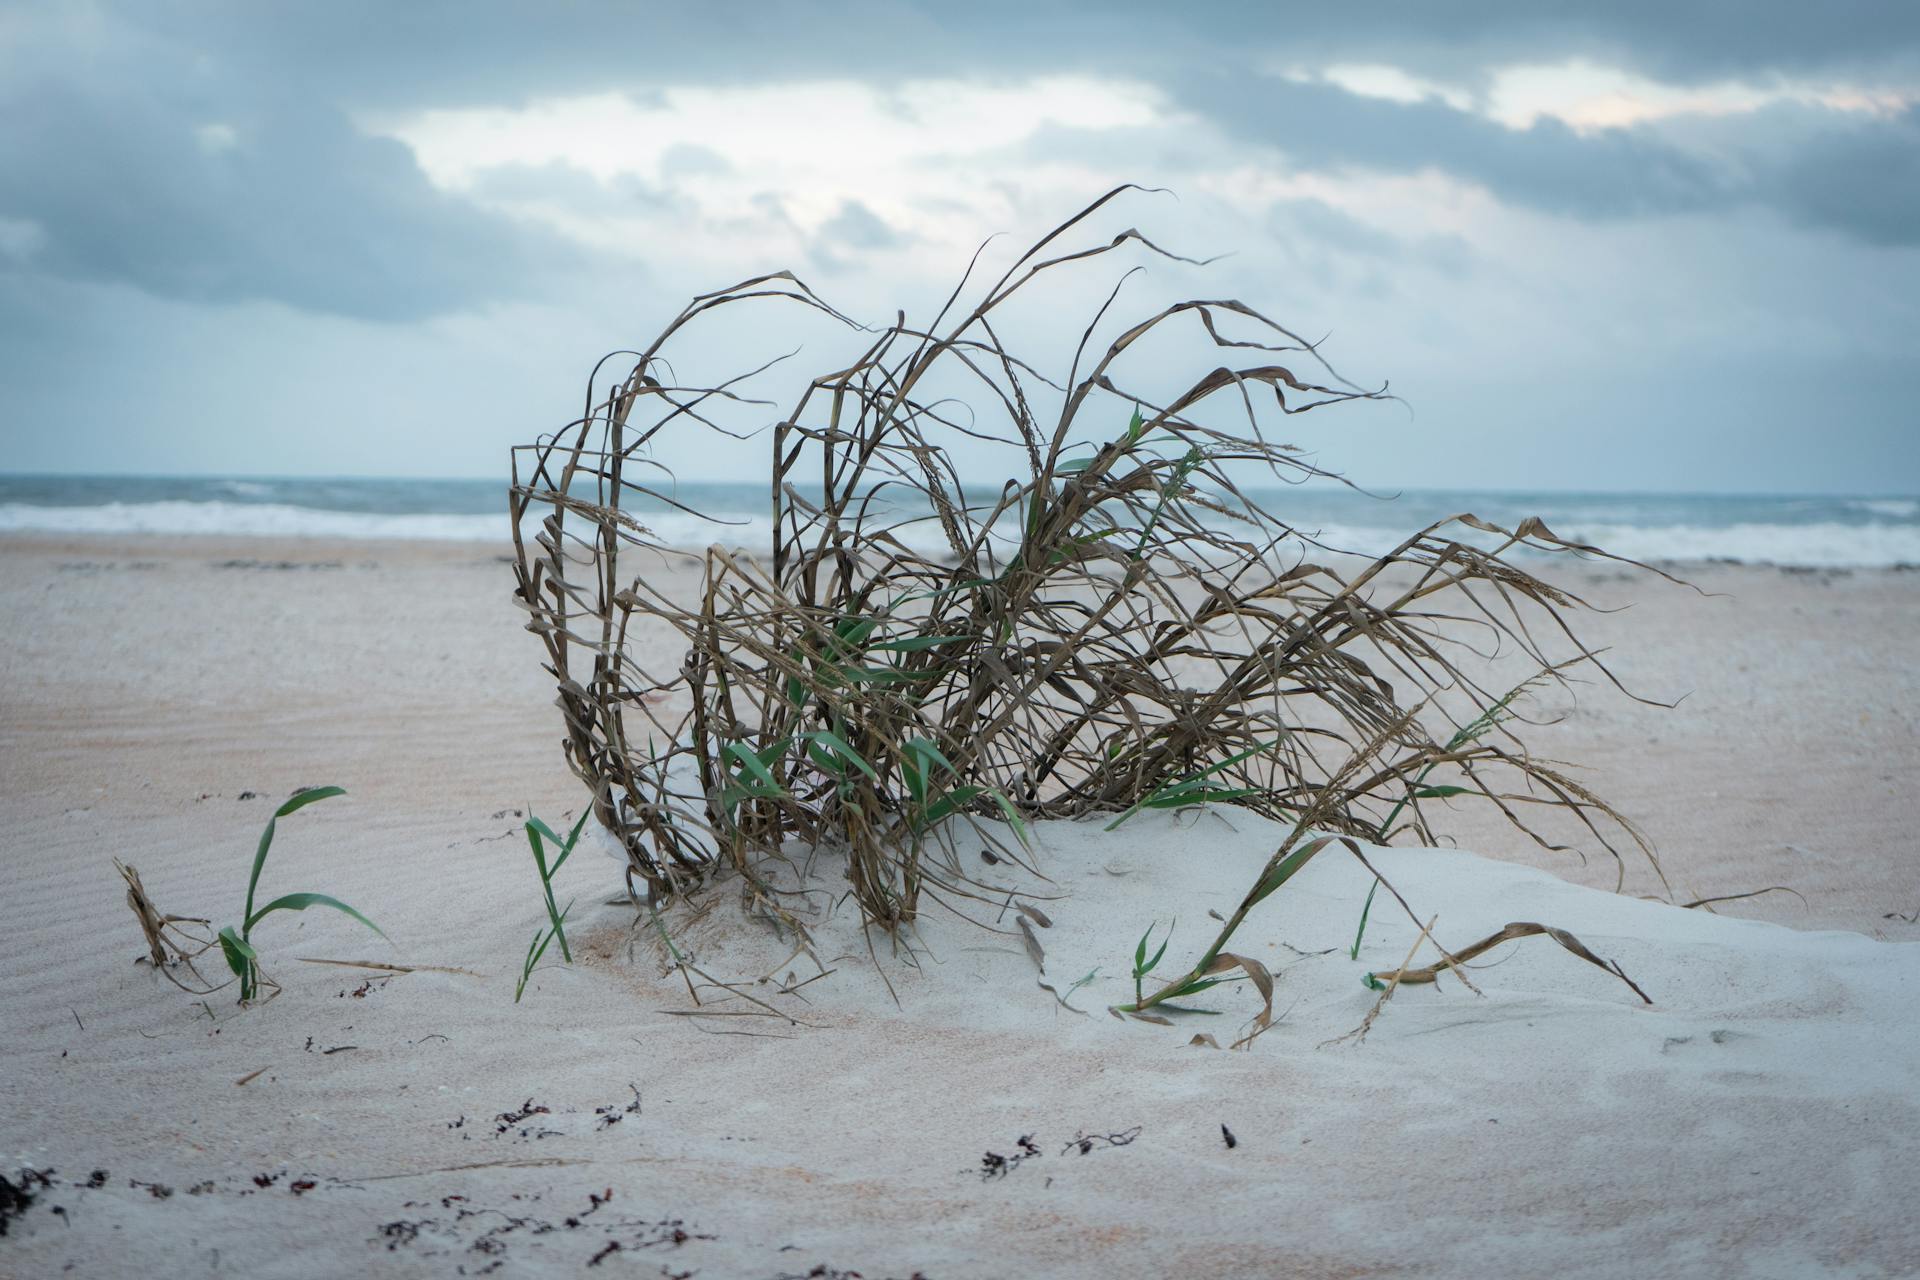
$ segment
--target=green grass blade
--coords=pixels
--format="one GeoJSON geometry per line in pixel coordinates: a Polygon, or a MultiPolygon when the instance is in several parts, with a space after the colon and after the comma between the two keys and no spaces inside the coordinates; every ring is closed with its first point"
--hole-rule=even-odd
{"type": "Polygon", "coordinates": [[[268,821],[259,840],[255,858],[252,866],[242,919],[251,918],[258,883],[274,837],[278,819],[289,815],[314,802],[345,794],[345,790],[337,786],[322,786],[301,791],[282,804],[268,821]]]}
{"type": "Polygon", "coordinates": [[[1150,798],[1144,802],[1142,807],[1154,809],[1183,808],[1206,803],[1226,802],[1264,793],[1262,788],[1218,788],[1196,787],[1150,798]]]}
{"type": "Polygon", "coordinates": [[[872,765],[839,734],[830,729],[821,729],[801,735],[814,741],[856,768],[874,782],[879,782],[879,775],[872,765]]]}
{"type": "Polygon", "coordinates": [[[1371,906],[1380,884],[1380,880],[1376,879],[1370,888],[1363,907],[1354,941],[1350,949],[1350,959],[1357,960],[1358,955],[1367,925],[1371,906]]]}
{"type": "MultiPolygon", "coordinates": [[[[732,743],[724,747],[724,754],[738,762],[750,776],[774,794],[784,795],[785,791],[776,780],[768,767],[768,763],[744,744],[732,743]]],[[[780,746],[783,751],[786,745],[783,740],[780,746]]]]}
{"type": "Polygon", "coordinates": [[[245,930],[247,934],[263,918],[276,910],[301,911],[314,906],[326,906],[347,914],[389,941],[383,931],[368,918],[352,907],[327,895],[316,893],[293,893],[278,898],[262,907],[246,921],[245,930]]]}
{"type": "Polygon", "coordinates": [[[1288,856],[1272,869],[1259,884],[1252,895],[1250,905],[1257,904],[1276,891],[1303,868],[1309,860],[1331,841],[1331,837],[1323,837],[1312,840],[1288,856]]]}
{"type": "MultiPolygon", "coordinates": [[[[590,805],[583,809],[578,819],[564,840],[539,818],[531,818],[529,824],[561,851],[549,867],[542,862],[543,879],[548,879],[557,874],[572,852],[586,823],[592,812],[590,805]]],[[[540,851],[536,848],[536,859],[540,860],[540,851]]]]}
{"type": "Polygon", "coordinates": [[[955,813],[962,807],[985,793],[986,788],[971,785],[957,788],[945,794],[928,807],[919,824],[922,830],[934,825],[955,813]]]}
{"type": "Polygon", "coordinates": [[[932,740],[924,737],[915,737],[906,740],[903,749],[910,754],[923,757],[932,762],[940,764],[950,773],[958,773],[955,767],[932,740]]]}
{"type": "MultiPolygon", "coordinates": [[[[1146,808],[1179,807],[1184,804],[1205,802],[1201,799],[1176,801],[1172,798],[1197,789],[1209,777],[1277,746],[1284,739],[1277,737],[1254,745],[1188,776],[1164,784],[1120,814],[1105,830],[1112,831],[1146,808]]],[[[1219,795],[1208,799],[1235,799],[1263,793],[1259,788],[1225,788],[1219,795]]]]}
{"type": "MultiPolygon", "coordinates": [[[[570,949],[563,931],[563,913],[558,910],[552,889],[552,878],[559,865],[558,861],[550,868],[545,857],[542,833],[557,844],[561,843],[546,824],[536,817],[530,817],[526,829],[541,881],[543,896],[553,931],[559,938],[565,962],[571,963],[570,949]]],[[[580,829],[576,826],[575,835],[580,829]]]]}
{"type": "Polygon", "coordinates": [[[333,797],[347,794],[344,788],[336,786],[322,786],[301,791],[282,804],[276,811],[274,818],[285,817],[312,803],[333,797]]]}
{"type": "Polygon", "coordinates": [[[231,970],[244,980],[250,967],[256,962],[257,956],[250,944],[236,932],[232,925],[221,928],[218,935],[223,953],[231,970]]]}
{"type": "Polygon", "coordinates": [[[998,788],[987,788],[987,794],[991,796],[1023,846],[1029,845],[1027,825],[1020,816],[1010,800],[998,788]]]}

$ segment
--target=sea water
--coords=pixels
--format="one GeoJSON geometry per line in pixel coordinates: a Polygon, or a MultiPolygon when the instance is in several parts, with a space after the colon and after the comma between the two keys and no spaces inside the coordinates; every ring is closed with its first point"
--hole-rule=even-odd
{"type": "MultiPolygon", "coordinates": [[[[1474,491],[1408,491],[1376,497],[1331,484],[1248,490],[1246,495],[1327,547],[1377,555],[1431,522],[1465,511],[1506,527],[1527,516],[1539,516],[1557,535],[1638,560],[1677,562],[1716,560],[1804,567],[1920,566],[1920,498],[1901,495],[1816,496],[1474,491]]],[[[174,535],[304,536],[361,539],[497,541],[508,536],[507,485],[500,480],[226,477],[0,476],[0,531],[174,535]]],[[[714,543],[757,549],[767,544],[770,498],[764,484],[678,482],[663,490],[690,513],[653,498],[635,497],[624,504],[665,544],[695,548],[714,543]]],[[[906,540],[938,546],[938,529],[924,520],[906,540]]],[[[971,502],[992,503],[1000,485],[985,483],[966,495],[971,502]]],[[[896,505],[887,514],[896,520],[926,514],[896,505]]]]}

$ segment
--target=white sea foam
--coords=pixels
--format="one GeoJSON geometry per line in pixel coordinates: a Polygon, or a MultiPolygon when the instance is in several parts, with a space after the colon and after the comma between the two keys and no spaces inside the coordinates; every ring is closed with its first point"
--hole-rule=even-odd
{"type": "Polygon", "coordinates": [[[275,487],[269,483],[241,480],[224,479],[213,482],[214,488],[241,498],[254,499],[269,497],[274,493],[275,487]]]}
{"type": "Polygon", "coordinates": [[[1906,498],[1869,498],[1848,500],[1846,504],[1849,508],[1874,515],[1896,519],[1913,519],[1920,516],[1920,499],[1906,498]]]}
{"type": "MultiPolygon", "coordinates": [[[[509,537],[507,513],[369,513],[257,502],[171,500],[64,506],[0,503],[0,531],[176,535],[206,535],[499,542],[509,537]]],[[[1849,505],[1873,503],[1874,519],[1854,524],[1842,521],[1637,524],[1623,521],[1554,521],[1555,530],[1568,540],[1591,543],[1630,559],[1667,561],[1721,560],[1800,567],[1876,567],[1920,563],[1920,525],[1909,514],[1920,514],[1920,502],[1904,499],[1857,499],[1849,505]]],[[[715,512],[712,520],[677,511],[639,511],[634,514],[664,545],[698,549],[714,543],[760,551],[769,540],[765,513],[715,512]]],[[[1302,531],[1335,550],[1378,555],[1396,547],[1410,530],[1402,525],[1329,523],[1302,531]]],[[[925,521],[902,529],[901,540],[925,552],[945,549],[937,525],[925,521]]],[[[1461,528],[1456,535],[1482,543],[1489,537],[1461,528]]]]}
{"type": "Polygon", "coordinates": [[[1920,525],[1883,523],[1853,524],[1822,522],[1801,524],[1744,523],[1721,526],[1681,525],[1651,526],[1621,525],[1570,526],[1556,531],[1569,540],[1590,543],[1631,559],[1681,561],[1722,560],[1801,567],[1879,567],[1920,564],[1920,525]]]}
{"type": "MultiPolygon", "coordinates": [[[[1674,562],[1719,560],[1798,567],[1883,567],[1920,563],[1920,524],[1872,523],[1854,525],[1836,522],[1635,525],[1623,523],[1576,523],[1554,524],[1554,532],[1567,541],[1597,546],[1612,554],[1633,560],[1674,562]]],[[[1329,525],[1301,531],[1332,550],[1369,555],[1383,555],[1404,542],[1409,529],[1362,525],[1329,525]]],[[[1457,526],[1442,533],[1482,546],[1498,545],[1499,538],[1457,526]]]]}
{"type": "Polygon", "coordinates": [[[113,502],[86,506],[44,506],[16,503],[0,504],[0,531],[180,535],[218,535],[453,541],[502,541],[509,535],[507,514],[394,514],[336,511],[279,504],[214,501],[161,501],[142,503],[113,502]]]}

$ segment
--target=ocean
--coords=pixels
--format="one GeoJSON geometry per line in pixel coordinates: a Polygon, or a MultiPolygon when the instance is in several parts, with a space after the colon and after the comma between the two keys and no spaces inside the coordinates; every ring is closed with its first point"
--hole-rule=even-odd
{"type": "MultiPolygon", "coordinates": [[[[1377,498],[1328,484],[1248,491],[1261,504],[1334,548],[1378,554],[1432,520],[1464,511],[1504,524],[1535,514],[1564,538],[1592,543],[1633,559],[1668,561],[1714,560],[1802,567],[1920,566],[1920,498],[1905,496],[1714,495],[1540,492],[1412,491],[1377,498]]],[[[0,476],[0,531],[419,540],[497,540],[507,536],[506,484],[495,480],[28,476],[0,476]]],[[[677,500],[709,517],[705,520],[658,504],[635,504],[635,513],[666,543],[685,546],[765,544],[768,496],[764,484],[681,483],[672,491],[677,500]]],[[[975,497],[994,496],[998,486],[983,485],[975,497]]]]}

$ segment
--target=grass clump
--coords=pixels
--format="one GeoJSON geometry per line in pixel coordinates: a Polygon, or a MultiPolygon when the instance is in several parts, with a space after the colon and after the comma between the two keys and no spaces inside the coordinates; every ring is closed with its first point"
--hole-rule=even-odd
{"type": "Polygon", "coordinates": [[[223,955],[240,984],[239,1000],[244,1003],[257,997],[263,983],[278,992],[278,985],[262,975],[252,940],[252,930],[266,917],[276,911],[301,911],[319,905],[345,913],[384,938],[384,932],[356,909],[323,893],[304,892],[285,894],[255,910],[254,904],[257,887],[274,838],[277,821],[313,803],[347,793],[337,785],[304,789],[282,804],[268,821],[259,840],[250,877],[240,926],[226,925],[216,934],[223,955]]]}
{"type": "Polygon", "coordinates": [[[549,923],[547,927],[536,932],[529,946],[515,991],[515,1003],[519,1003],[533,972],[553,942],[558,939],[564,964],[572,964],[570,949],[564,930],[565,921],[572,909],[572,901],[563,909],[557,907],[551,883],[573,852],[590,813],[584,810],[564,840],[538,817],[530,815],[524,827],[539,876],[549,923]],[[548,861],[546,851],[549,844],[558,851],[552,862],[548,861]]]}
{"type": "Polygon", "coordinates": [[[1585,602],[1535,575],[1515,553],[1606,555],[1560,538],[1536,518],[1506,528],[1465,513],[1415,531],[1383,556],[1348,556],[1247,494],[1246,475],[1291,482],[1327,478],[1297,449],[1269,437],[1274,421],[1388,394],[1342,378],[1315,344],[1236,298],[1197,298],[1118,322],[1116,285],[1051,371],[1001,341],[1003,324],[1032,300],[1060,327],[1048,284],[1115,253],[1184,261],[1130,228],[1101,239],[1090,228],[1128,188],[1115,189],[1046,235],[997,277],[976,283],[977,261],[931,321],[859,327],[788,272],[761,276],[695,299],[607,386],[596,369],[582,417],[513,455],[517,597],[558,684],[567,758],[654,903],[731,867],[754,903],[789,921],[764,871],[796,846],[836,850],[865,919],[887,931],[914,920],[930,895],[950,907],[990,896],[954,846],[963,823],[1018,862],[1030,820],[1097,817],[1115,827],[1143,809],[1232,804],[1284,823],[1292,832],[1202,960],[1159,994],[1135,993],[1140,1010],[1199,989],[1237,964],[1258,985],[1265,974],[1223,949],[1234,928],[1329,841],[1431,840],[1435,802],[1479,799],[1548,848],[1530,813],[1567,813],[1616,860],[1640,838],[1608,805],[1515,737],[1514,694],[1499,699],[1479,683],[1488,641],[1523,653],[1544,680],[1607,670],[1568,624],[1585,602]],[[648,452],[664,431],[736,434],[767,428],[770,542],[761,553],[664,547],[635,508],[678,504],[648,452]],[[733,307],[797,306],[855,334],[855,349],[771,411],[742,388],[772,367],[693,387],[674,374],[667,351],[690,326],[724,324],[733,307]],[[1012,478],[984,488],[962,478],[954,449],[961,444],[1018,462],[1012,478]],[[641,624],[678,637],[680,662],[655,670],[626,644],[641,624]],[[671,599],[644,569],[677,554],[699,567],[697,591],[671,599]],[[1198,377],[1157,396],[1166,345],[1198,346],[1198,377]]]}

